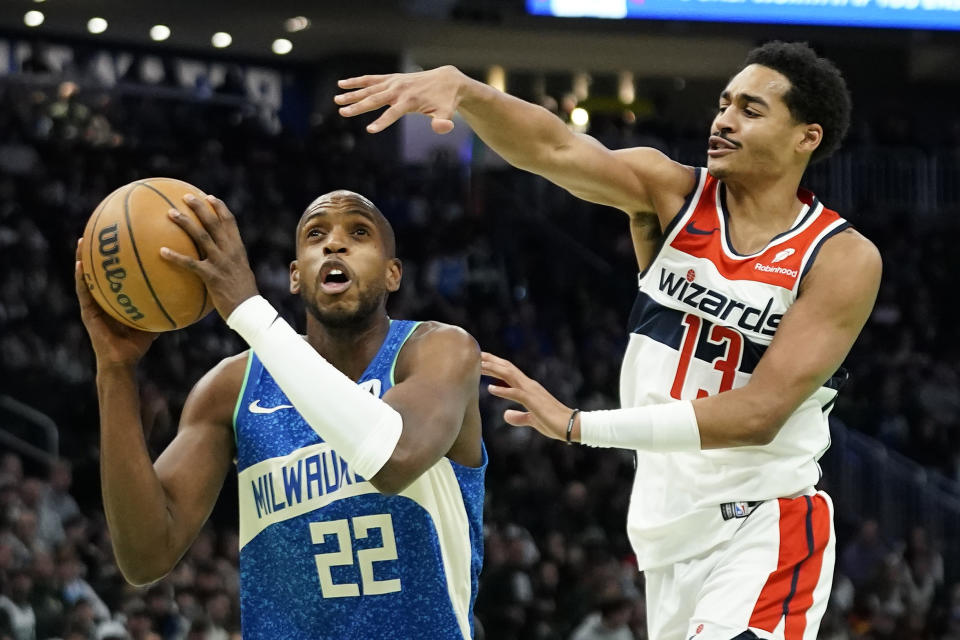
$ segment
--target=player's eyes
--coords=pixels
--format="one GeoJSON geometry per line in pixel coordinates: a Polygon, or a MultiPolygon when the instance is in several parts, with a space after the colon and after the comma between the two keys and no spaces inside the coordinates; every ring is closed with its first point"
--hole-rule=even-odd
{"type": "Polygon", "coordinates": [[[307,237],[311,238],[314,237],[319,237],[322,235],[322,231],[318,228],[317,227],[313,227],[307,231],[307,237]]]}
{"type": "Polygon", "coordinates": [[[359,227],[353,232],[357,235],[362,235],[364,236],[369,235],[369,231],[367,228],[363,227],[359,227]]]}

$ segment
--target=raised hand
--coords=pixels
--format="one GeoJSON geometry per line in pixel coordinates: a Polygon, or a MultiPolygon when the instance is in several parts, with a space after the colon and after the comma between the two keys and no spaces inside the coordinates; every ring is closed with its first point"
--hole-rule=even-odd
{"type": "Polygon", "coordinates": [[[234,309],[245,300],[258,294],[255,277],[249,266],[246,253],[234,216],[220,199],[209,195],[203,200],[189,194],[182,198],[198,217],[200,224],[173,208],[167,214],[193,239],[201,255],[199,259],[183,255],[163,246],[161,250],[161,257],[194,273],[203,280],[217,310],[223,318],[227,319],[234,309]]]}
{"type": "Polygon", "coordinates": [[[97,361],[98,368],[113,366],[134,366],[142,358],[152,343],[161,334],[137,330],[119,322],[107,314],[94,299],[85,280],[81,259],[82,237],[77,243],[75,269],[75,286],[80,308],[82,322],[90,337],[97,361]]]}
{"type": "Polygon", "coordinates": [[[422,72],[379,75],[368,75],[340,80],[337,86],[351,91],[335,96],[334,101],[341,106],[339,113],[346,117],[357,116],[389,105],[388,109],[366,128],[369,133],[376,133],[385,129],[407,113],[420,113],[432,117],[431,127],[437,134],[449,133],[455,127],[452,119],[459,103],[461,86],[467,78],[456,68],[450,65],[422,72]]]}
{"type": "MultiPolygon", "coordinates": [[[[531,426],[542,434],[555,439],[566,440],[567,425],[572,413],[572,409],[562,404],[541,385],[527,376],[508,360],[483,352],[481,356],[481,374],[495,378],[507,385],[491,384],[487,387],[491,394],[521,404],[527,410],[523,411],[510,409],[505,411],[504,420],[509,424],[515,426],[531,426]]],[[[579,429],[576,428],[574,441],[579,441],[579,429]]]]}

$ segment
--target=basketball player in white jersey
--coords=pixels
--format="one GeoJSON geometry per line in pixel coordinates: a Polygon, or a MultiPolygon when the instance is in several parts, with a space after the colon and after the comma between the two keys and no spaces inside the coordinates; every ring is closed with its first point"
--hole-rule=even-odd
{"type": "Polygon", "coordinates": [[[490,387],[491,393],[521,403],[526,411],[506,411],[507,423],[531,426],[550,438],[637,451],[637,471],[628,517],[628,532],[646,581],[649,636],[652,640],[815,639],[829,594],[835,555],[831,499],[813,488],[821,476],[817,461],[829,445],[827,415],[837,393],[840,366],[869,315],[879,286],[881,262],[877,248],[799,185],[808,163],[827,157],[839,146],[849,124],[850,98],[839,70],[804,44],[773,42],[753,50],[722,91],[708,141],[706,170],[680,165],[649,147],[611,151],[590,137],[576,134],[546,110],[496,91],[447,66],[421,73],[358,77],[340,82],[349,92],[336,97],[345,117],[390,105],[367,130],[379,132],[407,112],[430,114],[435,132],[449,131],[456,110],[485,142],[515,166],[543,175],[581,198],[620,209],[629,215],[641,271],[621,380],[621,410],[582,412],[564,406],[510,363],[486,353],[482,371],[504,382],[490,387]],[[653,219],[663,234],[660,250],[651,252],[644,224],[653,219]]]}

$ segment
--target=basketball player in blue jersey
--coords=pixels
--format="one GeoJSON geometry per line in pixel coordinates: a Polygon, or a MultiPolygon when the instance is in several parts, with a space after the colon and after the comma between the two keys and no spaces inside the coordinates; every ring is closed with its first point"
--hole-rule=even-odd
{"type": "Polygon", "coordinates": [[[119,567],[130,582],[141,585],[160,579],[174,567],[208,517],[233,460],[239,473],[241,612],[243,637],[252,640],[422,638],[472,638],[472,612],[482,557],[482,509],[486,461],[478,407],[480,352],[475,340],[459,328],[439,323],[390,320],[385,309],[387,295],[400,287],[401,269],[390,224],[368,199],[352,192],[336,191],[317,198],[304,213],[296,230],[296,258],[290,266],[290,290],[306,303],[307,335],[299,336],[258,292],[233,215],[219,199],[186,199],[203,226],[172,210],[170,217],[192,236],[205,259],[197,260],[163,249],[162,256],[202,277],[219,312],[252,348],[221,362],[196,384],[185,403],[177,436],[153,464],[149,458],[140,422],[136,367],[156,335],[135,331],[110,320],[89,296],[77,262],[77,288],[83,320],[95,348],[101,417],[101,471],[105,510],[119,567]]]}
{"type": "Polygon", "coordinates": [[[470,79],[451,66],[418,73],[351,78],[339,84],[350,91],[335,97],[346,117],[388,107],[367,129],[375,134],[408,112],[427,114],[438,134],[451,130],[454,111],[491,147],[514,166],[542,175],[581,198],[620,209],[630,216],[641,274],[621,376],[621,410],[579,412],[563,405],[507,361],[484,353],[483,372],[501,380],[490,392],[524,405],[525,411],[507,410],[505,420],[564,441],[636,450],[638,466],[626,526],[641,569],[645,571],[650,640],[814,640],[828,600],[835,555],[830,497],[814,488],[819,479],[818,459],[830,444],[827,417],[843,375],[840,366],[871,312],[879,285],[882,264],[876,247],[799,185],[809,163],[828,156],[838,147],[849,125],[850,99],[840,71],[804,44],[773,42],[753,50],[720,94],[707,145],[707,168],[684,167],[650,147],[611,151],[588,136],[576,134],[549,112],[470,79]],[[651,251],[647,224],[663,234],[658,251],[651,251]]]}

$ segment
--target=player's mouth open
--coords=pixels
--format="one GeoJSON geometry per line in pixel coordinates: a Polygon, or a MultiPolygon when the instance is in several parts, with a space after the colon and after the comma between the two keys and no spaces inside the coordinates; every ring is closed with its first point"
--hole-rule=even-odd
{"type": "Polygon", "coordinates": [[[325,263],[321,268],[319,276],[321,290],[325,293],[330,295],[342,293],[349,288],[352,283],[352,278],[349,271],[345,265],[338,261],[325,263]]]}
{"type": "Polygon", "coordinates": [[[738,145],[735,143],[720,136],[714,135],[709,137],[708,148],[708,155],[711,157],[715,157],[725,155],[738,149],[738,145]]]}

